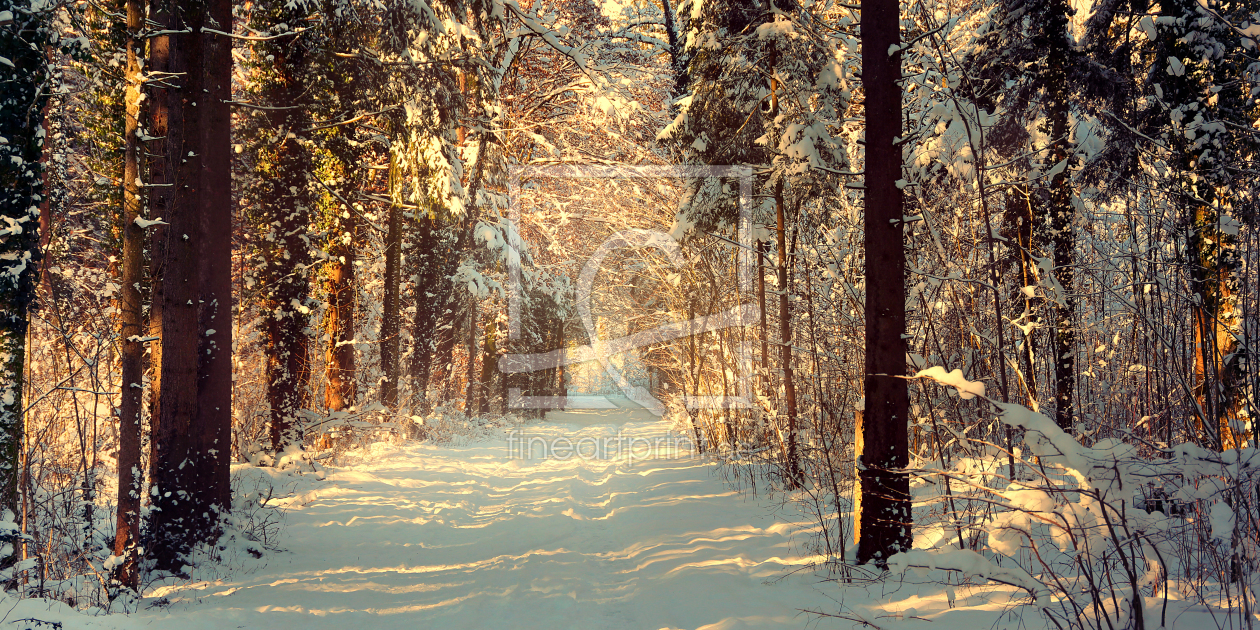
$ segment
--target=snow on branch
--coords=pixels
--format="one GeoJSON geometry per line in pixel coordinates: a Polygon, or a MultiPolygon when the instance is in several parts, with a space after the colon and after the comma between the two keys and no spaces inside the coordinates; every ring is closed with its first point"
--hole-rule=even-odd
{"type": "Polygon", "coordinates": [[[946,372],[945,368],[937,365],[917,372],[911,379],[928,378],[941,384],[952,387],[957,391],[960,398],[965,400],[977,397],[983,398],[985,394],[985,386],[983,382],[967,380],[959,369],[946,372]]]}

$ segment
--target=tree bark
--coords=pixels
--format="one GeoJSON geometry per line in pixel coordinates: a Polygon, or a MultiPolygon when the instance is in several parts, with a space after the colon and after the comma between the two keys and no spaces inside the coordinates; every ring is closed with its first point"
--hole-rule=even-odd
{"type": "MultiPolygon", "coordinates": [[[[310,283],[307,271],[311,262],[310,245],[305,238],[316,200],[310,179],[315,164],[311,151],[299,136],[310,125],[309,74],[312,61],[308,41],[294,35],[256,45],[255,54],[267,54],[274,59],[261,98],[273,107],[265,112],[267,126],[284,134],[260,151],[262,177],[257,222],[265,237],[260,240],[260,276],[263,292],[262,306],[266,386],[270,412],[269,434],[271,451],[279,464],[280,455],[300,441],[299,426],[300,411],[307,405],[310,376],[310,338],[306,331],[309,324],[310,283]]],[[[284,22],[300,18],[301,12],[286,5],[274,16],[284,22]]]]}
{"type": "MultiPolygon", "coordinates": [[[[1238,448],[1255,435],[1232,424],[1248,401],[1247,381],[1252,370],[1246,344],[1239,343],[1246,304],[1240,304],[1238,295],[1244,267],[1237,232],[1222,230],[1223,211],[1239,203],[1231,197],[1242,198],[1236,173],[1224,164],[1241,158],[1249,145],[1239,137],[1237,150],[1226,136],[1214,140],[1215,133],[1201,131],[1215,125],[1238,127],[1241,101],[1231,100],[1226,90],[1206,101],[1209,86],[1229,80],[1232,62],[1217,59],[1201,71],[1188,69],[1173,76],[1161,74],[1162,100],[1175,108],[1161,110],[1158,129],[1172,129],[1167,135],[1172,150],[1173,190],[1171,197],[1181,215],[1179,223],[1187,239],[1183,260],[1187,263],[1191,295],[1189,307],[1192,339],[1194,422],[1193,438],[1205,447],[1221,450],[1238,448]],[[1195,121],[1211,121],[1196,135],[1184,131],[1197,125],[1172,118],[1178,110],[1194,112],[1195,121]]],[[[1155,48],[1154,59],[1196,59],[1195,44],[1178,30],[1160,28],[1155,48]]],[[[1202,8],[1192,0],[1173,0],[1160,4],[1159,21],[1191,22],[1202,8]]]]}
{"type": "MultiPolygon", "coordinates": [[[[271,450],[277,457],[292,445],[301,441],[298,429],[299,413],[306,403],[310,377],[309,356],[309,339],[306,333],[308,318],[292,310],[288,298],[296,299],[295,294],[301,294],[304,299],[306,291],[299,287],[283,286],[266,303],[265,341],[267,392],[270,409],[270,432],[271,450]]],[[[296,284],[298,279],[289,279],[285,284],[296,284]]]]}
{"type": "MultiPolygon", "coordinates": [[[[670,65],[675,78],[671,96],[675,98],[686,93],[689,80],[687,70],[687,63],[683,43],[675,13],[669,0],[662,0],[662,8],[664,23],[668,44],[668,50],[670,57],[670,65]]],[[[671,114],[676,109],[676,105],[671,105],[671,114]]]]}
{"type": "Polygon", "coordinates": [[[1066,431],[1072,431],[1075,387],[1075,356],[1076,352],[1075,323],[1076,298],[1073,292],[1075,243],[1073,195],[1070,184],[1070,169],[1067,163],[1071,157],[1067,71],[1069,60],[1068,23],[1070,10],[1066,0],[1051,0],[1046,18],[1047,22],[1048,50],[1045,79],[1048,96],[1048,115],[1052,142],[1049,165],[1057,170],[1050,182],[1050,215],[1055,277],[1063,292],[1055,313],[1055,419],[1059,427],[1066,431]]]}
{"type": "Polygon", "coordinates": [[[157,561],[159,569],[178,571],[182,556],[191,550],[193,543],[208,533],[209,523],[197,510],[193,500],[204,500],[191,473],[205,466],[196,449],[192,424],[197,404],[197,372],[199,275],[196,263],[199,226],[193,192],[198,186],[201,147],[197,145],[195,112],[180,101],[195,101],[200,95],[201,73],[191,71],[202,66],[201,25],[204,12],[193,12],[187,2],[159,1],[152,5],[150,18],[159,25],[156,30],[169,32],[194,31],[152,38],[151,71],[173,79],[152,83],[150,105],[155,143],[152,186],[163,193],[151,195],[150,217],[165,219],[167,226],[153,232],[155,264],[152,331],[161,350],[153,365],[160,385],[154,390],[153,467],[154,512],[149,523],[147,547],[157,561]]]}
{"type": "Polygon", "coordinates": [[[440,290],[432,343],[434,350],[431,357],[430,381],[436,383],[438,388],[448,390],[447,398],[453,397],[456,392],[453,361],[455,344],[458,340],[459,315],[462,310],[461,303],[466,295],[461,288],[450,283],[451,276],[456,270],[460,259],[467,254],[472,240],[472,232],[479,217],[477,201],[482,181],[488,137],[484,133],[478,141],[477,161],[469,187],[470,204],[465,215],[453,228],[457,236],[442,274],[436,280],[433,287],[440,290]]]}
{"type": "MultiPolygon", "coordinates": [[[[774,198],[776,213],[776,242],[778,253],[777,280],[779,295],[780,334],[782,371],[787,432],[784,447],[786,487],[790,489],[800,488],[803,481],[797,442],[797,418],[798,412],[792,362],[792,339],[788,266],[788,252],[786,242],[786,226],[784,208],[784,183],[781,177],[775,184],[774,198]]],[[[770,81],[770,120],[779,114],[778,92],[780,87],[777,72],[777,48],[772,48],[770,54],[770,64],[772,75],[770,81]]]]}
{"type": "MultiPolygon", "coordinates": [[[[12,9],[10,22],[0,27],[0,56],[8,62],[0,66],[0,136],[7,140],[0,146],[0,214],[6,226],[0,239],[0,330],[0,512],[8,511],[14,520],[22,513],[19,492],[22,446],[24,438],[23,395],[26,360],[26,338],[29,325],[28,310],[35,296],[39,250],[40,203],[44,195],[41,162],[44,146],[42,130],[48,72],[45,50],[47,39],[43,16],[14,3],[2,3],[0,8],[12,9]]],[[[17,561],[21,545],[13,544],[7,557],[0,558],[0,567],[8,567],[17,561]]]]}
{"type": "Polygon", "coordinates": [[[787,432],[785,450],[787,487],[791,489],[799,488],[803,482],[803,476],[797,442],[797,418],[798,414],[793,367],[792,337],[790,303],[790,291],[788,273],[788,254],[785,235],[786,230],[784,213],[783,184],[781,179],[776,185],[775,200],[777,229],[776,234],[778,253],[778,279],[781,357],[787,425],[787,432]]]}
{"type": "Polygon", "coordinates": [[[354,322],[356,297],[355,268],[356,252],[354,246],[358,226],[351,208],[343,206],[334,222],[334,230],[327,275],[328,310],[326,323],[329,343],[326,353],[326,368],[325,405],[330,412],[341,411],[355,404],[357,390],[355,377],[356,373],[354,340],[355,334],[354,322]]]}
{"type": "MultiPolygon", "coordinates": [[[[391,409],[396,409],[398,402],[400,327],[400,264],[402,237],[401,210],[397,203],[391,202],[388,210],[387,231],[385,246],[385,281],[382,320],[380,330],[380,348],[383,377],[380,388],[381,401],[391,409]]],[[[396,189],[396,158],[391,158],[390,184],[391,196],[400,194],[396,189]]]]}
{"type": "MultiPolygon", "coordinates": [[[[162,339],[164,312],[166,302],[163,278],[167,259],[166,244],[170,223],[158,223],[148,228],[149,252],[150,305],[147,335],[155,340],[149,344],[149,357],[152,368],[149,399],[149,429],[151,444],[149,455],[150,482],[155,484],[159,453],[156,442],[161,432],[161,392],[164,387],[163,370],[165,345],[162,339]]],[[[171,119],[170,98],[166,93],[171,87],[161,82],[146,84],[146,120],[141,122],[145,135],[154,139],[145,144],[147,180],[147,203],[150,220],[159,221],[169,217],[175,178],[167,158],[167,141],[171,119]]],[[[146,66],[154,73],[167,73],[171,66],[172,35],[150,37],[148,44],[149,48],[146,66]]],[[[163,2],[150,0],[149,13],[156,24],[173,26],[169,7],[163,2]]],[[[145,532],[146,538],[151,539],[152,527],[145,532]]]]}
{"type": "Polygon", "coordinates": [[[476,380],[476,362],[477,354],[476,333],[478,321],[479,309],[476,299],[472,296],[467,297],[469,315],[465,340],[465,352],[467,359],[465,367],[465,379],[464,408],[466,413],[470,418],[478,413],[475,408],[476,398],[480,388],[476,380]]]}
{"type": "MultiPolygon", "coordinates": [[[[358,173],[363,151],[354,140],[354,130],[337,126],[325,146],[332,156],[338,176],[332,185],[338,192],[338,202],[333,211],[333,226],[328,251],[330,258],[327,269],[328,312],[326,318],[328,345],[325,354],[325,382],[324,403],[328,411],[342,411],[356,404],[358,394],[355,336],[355,321],[357,308],[356,263],[360,224],[358,209],[352,205],[361,183],[358,173]]],[[[348,120],[356,115],[356,100],[363,93],[362,71],[352,66],[351,72],[333,77],[333,87],[336,97],[335,120],[348,120]]],[[[353,16],[334,16],[330,21],[330,40],[338,47],[354,46],[359,38],[352,22],[353,16]]]]}
{"type": "Polygon", "coordinates": [[[228,464],[231,403],[230,182],[230,116],[225,102],[230,86],[230,42],[201,28],[231,31],[231,14],[228,0],[156,2],[149,17],[168,35],[153,37],[150,57],[152,70],[172,78],[153,84],[151,106],[153,132],[162,148],[152,151],[151,176],[165,193],[151,196],[150,217],[163,217],[169,225],[154,234],[154,294],[151,324],[160,337],[161,350],[153,368],[158,375],[153,436],[155,490],[147,544],[161,570],[179,571],[186,555],[197,542],[211,540],[217,535],[217,515],[229,506],[228,464]]]}
{"type": "Polygon", "coordinates": [[[497,342],[497,323],[493,318],[484,324],[481,370],[478,386],[475,395],[475,401],[474,410],[477,415],[488,412],[491,404],[491,386],[495,381],[497,370],[498,347],[497,342]]]}
{"type": "Polygon", "coordinates": [[[1213,448],[1224,450],[1241,448],[1251,436],[1235,430],[1231,422],[1238,414],[1246,397],[1243,389],[1245,357],[1239,350],[1240,321],[1235,293],[1237,263],[1234,252],[1236,237],[1224,233],[1219,229],[1221,217],[1219,211],[1194,201],[1187,201],[1195,205],[1190,237],[1191,260],[1190,271],[1191,289],[1195,298],[1191,306],[1194,347],[1195,398],[1204,423],[1203,429],[1213,448]]]}
{"type": "MultiPolygon", "coordinates": [[[[198,196],[201,240],[198,261],[200,278],[199,321],[199,380],[196,424],[200,427],[201,450],[209,459],[209,476],[202,480],[213,506],[225,511],[231,507],[230,471],[233,375],[232,369],[234,304],[232,286],[232,245],[233,225],[231,137],[232,120],[229,102],[232,98],[232,39],[223,35],[202,34],[206,49],[201,70],[203,91],[197,106],[203,117],[200,124],[200,142],[204,156],[202,194],[198,196]]],[[[232,0],[208,0],[207,27],[227,33],[233,32],[232,0]]]]}
{"type": "Polygon", "coordinates": [[[863,0],[861,28],[863,75],[865,89],[866,131],[864,247],[866,284],[864,410],[861,424],[859,474],[861,501],[855,531],[858,562],[884,566],[891,555],[911,548],[909,477],[902,471],[908,463],[908,392],[906,379],[905,306],[902,194],[895,182],[902,177],[902,160],[899,139],[902,130],[901,53],[895,51],[900,43],[899,6],[896,0],[863,0]]]}
{"type": "Polygon", "coordinates": [[[438,249],[438,232],[434,228],[434,217],[422,216],[417,219],[417,244],[412,254],[415,264],[414,302],[416,309],[412,323],[412,350],[408,371],[414,393],[423,410],[428,411],[427,388],[435,349],[437,316],[440,303],[445,256],[438,249]]]}
{"type": "Polygon", "coordinates": [[[757,252],[757,294],[759,313],[759,327],[761,334],[760,370],[763,374],[761,379],[764,391],[769,392],[769,355],[768,346],[769,332],[767,320],[767,311],[765,293],[765,261],[768,242],[758,241],[756,248],[757,252]]]}
{"type": "Polygon", "coordinates": [[[120,326],[122,387],[119,411],[118,493],[116,531],[113,554],[121,559],[112,572],[112,577],[122,587],[139,593],[139,578],[137,549],[140,533],[140,511],[143,486],[141,430],[144,363],[144,319],[142,298],[144,231],[135,221],[142,216],[144,201],[141,182],[140,156],[143,148],[138,134],[143,113],[142,98],[143,80],[140,62],[145,47],[140,33],[144,25],[141,0],[126,0],[127,33],[126,52],[123,205],[120,326]]]}

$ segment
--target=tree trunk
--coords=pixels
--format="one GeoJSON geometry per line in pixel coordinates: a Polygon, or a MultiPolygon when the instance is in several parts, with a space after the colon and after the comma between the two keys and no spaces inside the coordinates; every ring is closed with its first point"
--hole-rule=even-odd
{"type": "MultiPolygon", "coordinates": [[[[309,324],[310,283],[307,270],[311,262],[310,245],[305,238],[315,201],[310,178],[315,165],[312,153],[298,136],[310,126],[308,73],[312,62],[307,40],[294,36],[257,44],[254,53],[272,56],[271,76],[260,97],[273,108],[264,112],[268,127],[284,132],[278,141],[261,149],[259,157],[268,163],[263,167],[257,224],[266,237],[260,240],[260,276],[263,294],[265,377],[270,413],[270,447],[278,465],[281,454],[302,440],[299,428],[300,411],[307,405],[310,376],[310,339],[306,331],[309,324]]],[[[302,17],[300,10],[284,7],[276,17],[286,22],[302,17]]]]}
{"type": "Polygon", "coordinates": [[[465,368],[465,379],[464,408],[467,415],[472,418],[477,412],[475,406],[480,384],[476,382],[476,360],[477,354],[476,333],[479,311],[479,307],[474,297],[467,296],[469,314],[465,339],[465,350],[467,361],[465,368]]]}
{"type": "Polygon", "coordinates": [[[1210,438],[1211,446],[1219,450],[1240,449],[1251,436],[1235,430],[1231,422],[1238,414],[1246,397],[1243,389],[1245,356],[1239,349],[1241,323],[1235,294],[1237,262],[1234,250],[1236,237],[1220,231],[1220,212],[1195,201],[1187,201],[1196,205],[1190,236],[1191,260],[1191,288],[1196,300],[1190,305],[1194,340],[1195,397],[1205,425],[1203,433],[1210,438]]]}
{"type": "Polygon", "coordinates": [[[476,404],[474,405],[475,413],[479,415],[489,411],[490,405],[491,386],[496,380],[498,351],[497,342],[497,322],[493,318],[485,323],[484,332],[480,380],[475,396],[476,404]]]}
{"type": "MultiPolygon", "coordinates": [[[[0,136],[7,140],[0,147],[0,214],[6,226],[0,239],[0,343],[0,511],[9,511],[15,520],[21,512],[19,489],[23,438],[23,396],[29,306],[34,297],[39,259],[39,205],[43,196],[41,159],[44,144],[42,130],[48,68],[44,54],[48,30],[41,14],[25,11],[25,5],[5,1],[0,8],[12,9],[11,22],[0,28],[0,55],[7,63],[0,65],[0,136]]],[[[9,567],[17,560],[21,546],[13,544],[9,556],[0,559],[0,567],[9,567]]]]}
{"type": "Polygon", "coordinates": [[[230,84],[230,41],[202,31],[202,27],[231,31],[230,2],[214,0],[209,4],[183,0],[154,4],[150,16],[167,35],[152,38],[150,59],[153,71],[180,78],[153,84],[151,135],[159,137],[160,150],[153,151],[153,177],[161,176],[164,195],[152,195],[150,216],[164,218],[169,225],[155,235],[152,325],[160,335],[161,350],[153,368],[159,375],[155,420],[153,481],[155,488],[148,544],[161,570],[179,571],[185,556],[197,542],[211,540],[217,535],[217,515],[229,504],[228,467],[231,402],[230,183],[230,117],[225,102],[230,84]]]}
{"type": "MultiPolygon", "coordinates": [[[[686,93],[689,80],[687,70],[687,64],[684,47],[673,8],[668,0],[662,0],[662,9],[670,59],[670,64],[674,77],[674,85],[670,95],[675,98],[686,93]]],[[[677,105],[671,105],[671,114],[675,113],[677,105]]]]}
{"type": "Polygon", "coordinates": [[[898,140],[902,128],[901,55],[888,53],[900,45],[899,6],[895,0],[863,0],[861,28],[862,54],[866,117],[865,204],[864,236],[865,256],[865,408],[861,424],[859,477],[861,500],[855,531],[858,562],[885,566],[891,554],[910,549],[911,514],[908,476],[902,471],[908,463],[908,391],[905,376],[906,363],[904,282],[905,260],[903,241],[902,193],[896,184],[902,173],[901,149],[898,140]]]}
{"type": "MultiPolygon", "coordinates": [[[[42,188],[49,194],[43,194],[39,204],[39,224],[38,247],[41,257],[38,284],[54,307],[52,310],[56,328],[62,329],[59,309],[55,308],[55,298],[49,272],[49,266],[47,258],[51,243],[52,227],[52,195],[50,187],[50,171],[48,164],[52,151],[48,147],[41,151],[39,164],[41,171],[40,175],[42,188]]],[[[41,110],[41,126],[45,138],[52,138],[48,116],[51,103],[50,98],[41,110]]]]}
{"type": "MultiPolygon", "coordinates": [[[[304,287],[294,287],[298,280],[290,278],[266,302],[268,309],[264,330],[265,338],[267,393],[270,410],[270,432],[271,450],[277,457],[292,445],[301,442],[298,427],[299,415],[307,400],[310,373],[309,362],[309,339],[305,331],[308,323],[307,317],[291,309],[291,302],[283,298],[298,299],[295,294],[306,297],[304,287]]],[[[282,259],[275,264],[284,264],[282,259]]]]}
{"type": "Polygon", "coordinates": [[[1075,356],[1076,352],[1075,323],[1076,298],[1073,292],[1075,243],[1073,195],[1070,185],[1070,166],[1066,163],[1072,155],[1069,135],[1067,70],[1069,53],[1067,36],[1069,9],[1066,0],[1051,0],[1046,25],[1049,42],[1045,80],[1048,94],[1050,134],[1053,139],[1050,155],[1049,165],[1057,170],[1050,183],[1050,214],[1055,276],[1064,293],[1055,313],[1055,372],[1056,424],[1065,431],[1072,431],[1075,387],[1075,356]]]}
{"type": "MultiPolygon", "coordinates": [[[[566,367],[561,363],[548,372],[550,390],[546,394],[567,398],[568,392],[567,386],[566,367]]],[[[553,343],[547,347],[564,349],[568,347],[565,335],[565,320],[560,317],[554,317],[555,331],[553,343]]]]}
{"type": "Polygon", "coordinates": [[[435,219],[431,216],[422,216],[417,219],[416,246],[410,259],[414,259],[415,276],[413,300],[416,308],[412,323],[412,351],[408,371],[414,392],[422,409],[428,411],[427,389],[435,348],[438,307],[443,296],[441,290],[447,258],[438,248],[439,234],[434,225],[435,219]]]}
{"type": "Polygon", "coordinates": [[[116,530],[113,553],[121,559],[112,572],[112,577],[122,587],[139,593],[139,577],[137,552],[140,530],[141,493],[143,489],[141,427],[144,363],[144,319],[142,298],[144,231],[135,221],[142,216],[144,202],[141,181],[140,156],[143,148],[138,136],[143,109],[141,97],[143,85],[142,69],[139,62],[145,48],[140,32],[144,25],[141,0],[127,0],[126,5],[127,29],[125,106],[126,110],[124,148],[122,251],[120,302],[121,373],[122,383],[119,413],[118,495],[116,530]]]}
{"type": "MultiPolygon", "coordinates": [[[[200,427],[201,451],[210,460],[209,475],[201,480],[213,505],[225,511],[231,507],[230,469],[233,377],[232,367],[234,306],[232,284],[232,245],[233,225],[231,136],[232,118],[229,102],[232,98],[232,38],[204,33],[203,95],[197,105],[202,115],[200,126],[202,151],[204,155],[202,193],[198,196],[201,231],[200,253],[198,257],[200,280],[198,414],[195,422],[200,427]]],[[[208,0],[208,27],[226,33],[233,32],[232,0],[208,0]]]]}
{"type": "Polygon", "coordinates": [[[204,12],[194,11],[181,18],[179,13],[191,10],[186,1],[158,2],[152,6],[150,18],[159,25],[156,30],[176,33],[152,38],[150,59],[151,71],[180,78],[152,83],[152,132],[161,148],[153,151],[152,185],[164,194],[152,194],[150,216],[163,218],[168,225],[154,232],[153,316],[151,326],[161,348],[153,366],[160,384],[154,391],[153,466],[154,512],[150,520],[147,547],[163,570],[179,571],[182,556],[209,532],[209,524],[193,501],[205,499],[192,473],[206,466],[196,449],[192,423],[197,405],[197,373],[199,276],[196,262],[200,228],[192,189],[198,188],[199,169],[203,156],[195,134],[197,111],[180,102],[201,98],[201,77],[202,51],[200,28],[204,12]]]}
{"type": "Polygon", "coordinates": [[[1023,312],[1019,319],[1028,326],[1023,333],[1023,346],[1020,355],[1024,362],[1024,383],[1027,394],[1027,403],[1030,408],[1038,409],[1038,387],[1035,369],[1034,324],[1040,319],[1035,315],[1037,298],[1022,291],[1024,287],[1034,287],[1039,283],[1033,270],[1035,266],[1031,253],[1034,247],[1034,228],[1039,222],[1027,187],[1020,186],[1010,190],[1006,197],[1004,222],[1010,225],[1008,237],[1008,248],[1018,267],[1019,275],[1020,299],[1023,305],[1023,312]]]}
{"type": "MultiPolygon", "coordinates": [[[[359,216],[357,208],[351,206],[361,184],[358,173],[363,151],[354,140],[354,132],[344,127],[336,127],[326,147],[332,156],[338,176],[333,184],[339,198],[333,213],[333,227],[328,250],[330,257],[326,287],[329,301],[326,324],[329,344],[325,354],[325,407],[330,411],[342,411],[356,404],[358,390],[356,372],[355,322],[357,306],[356,264],[359,233],[359,216]]],[[[333,89],[337,97],[334,118],[340,120],[351,119],[355,114],[355,101],[363,90],[359,73],[352,73],[334,78],[333,89]]],[[[355,42],[354,29],[349,23],[351,15],[332,18],[330,25],[330,40],[338,46],[350,46],[355,42]]]]}
{"type": "MultiPolygon", "coordinates": [[[[1223,148],[1229,156],[1231,147],[1213,138],[1214,132],[1181,133],[1197,125],[1170,117],[1162,122],[1175,132],[1168,134],[1174,174],[1172,198],[1181,215],[1179,222],[1187,239],[1185,255],[1192,297],[1189,304],[1194,378],[1195,428],[1192,437],[1204,447],[1225,450],[1242,447],[1255,433],[1236,431],[1233,422],[1251,398],[1245,388],[1251,361],[1245,344],[1238,343],[1243,332],[1241,316],[1247,305],[1239,303],[1238,293],[1245,261],[1241,259],[1237,232],[1222,230],[1223,209],[1237,205],[1233,197],[1244,198],[1236,174],[1223,164],[1240,157],[1224,157],[1219,153],[1223,148]]],[[[1213,121],[1199,128],[1205,130],[1214,125],[1236,126],[1245,119],[1235,117],[1244,109],[1224,91],[1205,102],[1209,87],[1228,79],[1218,73],[1232,64],[1220,59],[1209,64],[1202,72],[1188,68],[1174,76],[1161,75],[1162,102],[1181,106],[1180,111],[1194,111],[1195,121],[1213,121]]],[[[1160,29],[1155,48],[1155,59],[1195,59],[1195,43],[1172,29],[1160,29]]],[[[1203,9],[1191,0],[1176,0],[1160,4],[1159,21],[1191,22],[1203,9]]],[[[1163,111],[1177,117],[1178,108],[1163,111]]],[[[1159,283],[1153,284],[1154,291],[1161,291],[1159,283]]],[[[1157,292],[1153,304],[1160,304],[1157,292]]]]}
{"type": "Polygon", "coordinates": [[[768,395],[769,387],[769,358],[768,345],[769,333],[767,319],[767,311],[765,295],[765,260],[768,243],[763,241],[758,241],[756,248],[757,252],[757,294],[759,313],[759,326],[761,337],[760,370],[762,374],[762,381],[763,389],[768,395]]]}
{"type": "Polygon", "coordinates": [[[790,303],[790,291],[788,273],[788,254],[785,235],[785,224],[783,192],[783,184],[781,179],[776,186],[775,201],[777,228],[776,233],[778,252],[778,279],[781,355],[787,425],[786,447],[785,447],[787,487],[791,489],[799,488],[803,482],[803,474],[801,468],[797,440],[797,418],[798,412],[792,361],[793,357],[790,303]]]}
{"type": "Polygon", "coordinates": [[[331,260],[328,265],[327,293],[329,302],[326,320],[329,343],[326,353],[326,368],[325,405],[330,412],[344,410],[355,404],[357,390],[354,340],[355,332],[354,324],[356,295],[355,244],[358,226],[351,208],[343,207],[334,222],[334,232],[330,249],[331,260]]]}
{"type": "MultiPolygon", "coordinates": [[[[784,184],[781,177],[775,184],[776,232],[778,255],[777,280],[779,296],[781,357],[787,431],[784,447],[786,487],[790,489],[799,488],[803,482],[797,443],[797,417],[798,413],[792,362],[792,339],[790,307],[790,292],[788,272],[788,252],[786,244],[786,228],[784,208],[784,184]]],[[[777,75],[777,48],[771,48],[770,63],[772,74],[770,81],[770,115],[771,119],[779,114],[778,92],[780,87],[777,75]]]]}
{"type": "MultiPolygon", "coordinates": [[[[383,377],[380,388],[381,401],[391,409],[396,409],[398,402],[400,327],[400,262],[402,238],[401,212],[397,202],[391,202],[388,210],[387,231],[385,246],[385,281],[382,319],[380,330],[380,348],[383,377]]],[[[391,196],[401,194],[395,189],[397,176],[395,158],[391,157],[390,186],[391,196]]]]}
{"type": "Polygon", "coordinates": [[[460,308],[455,299],[458,289],[443,279],[448,294],[441,304],[446,307],[438,318],[434,338],[434,350],[431,356],[430,382],[435,388],[439,400],[447,400],[453,395],[451,385],[456,379],[454,375],[454,347],[459,338],[458,329],[460,325],[459,316],[460,308]]]}
{"type": "MultiPolygon", "coordinates": [[[[163,278],[167,259],[166,244],[170,223],[157,223],[146,230],[149,243],[150,281],[148,336],[155,340],[149,344],[149,358],[151,367],[149,425],[151,446],[149,453],[150,484],[155,484],[159,455],[157,440],[162,431],[161,394],[164,384],[163,371],[165,344],[162,338],[165,306],[166,302],[163,278]]],[[[171,114],[170,109],[169,85],[162,82],[148,82],[145,87],[147,122],[140,122],[147,136],[154,138],[143,146],[149,178],[144,184],[149,187],[147,194],[148,216],[156,222],[169,217],[174,191],[175,176],[166,155],[171,114]]],[[[172,35],[150,37],[147,66],[153,72],[169,72],[171,65],[172,35]]],[[[151,0],[149,9],[152,21],[162,20],[173,28],[169,7],[163,2],[151,0]]],[[[149,526],[144,535],[151,540],[153,526],[149,526]]]]}
{"type": "Polygon", "coordinates": [[[477,202],[482,181],[488,138],[484,133],[478,142],[477,160],[469,187],[470,204],[465,215],[453,228],[457,236],[455,242],[448,255],[447,264],[442,267],[444,271],[436,279],[433,288],[439,290],[434,302],[439,305],[435,321],[432,345],[434,350],[431,356],[431,381],[437,384],[439,391],[446,389],[448,400],[456,391],[453,364],[454,348],[459,336],[458,332],[461,303],[465,295],[462,288],[454,286],[450,281],[451,276],[457,269],[458,261],[467,254],[472,240],[472,232],[479,217],[479,209],[477,202]]]}

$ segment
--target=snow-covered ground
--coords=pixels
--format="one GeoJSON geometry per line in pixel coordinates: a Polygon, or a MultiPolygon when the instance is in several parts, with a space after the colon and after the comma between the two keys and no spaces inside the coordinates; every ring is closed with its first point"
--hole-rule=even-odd
{"type": "Polygon", "coordinates": [[[507,438],[458,446],[380,445],[328,473],[292,503],[280,543],[283,549],[215,581],[146,592],[146,605],[164,596],[171,604],[142,610],[125,622],[115,617],[93,619],[97,623],[179,628],[351,628],[749,628],[804,627],[808,619],[797,610],[825,603],[810,572],[779,579],[805,562],[790,536],[795,526],[776,519],[765,506],[725,486],[707,460],[694,457],[685,443],[656,442],[668,436],[668,425],[637,409],[554,412],[545,423],[525,425],[524,438],[560,439],[560,452],[542,459],[542,440],[534,440],[535,459],[524,458],[521,444],[510,454],[507,438]],[[564,439],[589,456],[599,446],[605,457],[563,457],[564,439]],[[617,455],[619,435],[628,440],[617,455]]]}
{"type": "MultiPolygon", "coordinates": [[[[461,445],[383,444],[353,454],[343,466],[330,468],[322,481],[309,474],[293,482],[298,493],[289,500],[278,550],[257,560],[244,556],[223,566],[197,570],[195,581],[151,587],[137,613],[88,616],[40,600],[15,601],[0,624],[26,619],[24,627],[45,628],[32,620],[62,622],[64,628],[291,629],[541,628],[648,629],[854,628],[869,625],[881,628],[922,627],[951,630],[997,627],[1046,628],[1045,618],[1030,607],[1016,605],[1023,595],[1001,586],[945,587],[943,574],[849,585],[823,579],[808,567],[815,559],[802,550],[808,525],[772,500],[740,494],[721,481],[711,460],[695,456],[666,423],[613,398],[612,408],[551,413],[545,423],[527,424],[518,433],[461,445]],[[559,451],[542,458],[543,442],[559,451]],[[584,455],[565,457],[566,444],[584,455]],[[808,608],[844,618],[802,613],[808,608]]],[[[1168,627],[1198,628],[1175,620],[1168,627]]]]}

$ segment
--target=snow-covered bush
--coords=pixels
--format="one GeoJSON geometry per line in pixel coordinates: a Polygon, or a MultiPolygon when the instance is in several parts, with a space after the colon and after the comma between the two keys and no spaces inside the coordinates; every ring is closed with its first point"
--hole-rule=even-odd
{"type": "Polygon", "coordinates": [[[1024,406],[987,400],[998,409],[1000,423],[1023,435],[1022,444],[999,460],[989,447],[986,458],[961,458],[949,468],[918,469],[921,503],[949,505],[942,522],[924,525],[915,550],[891,557],[888,565],[897,572],[912,568],[945,570],[1021,588],[1056,627],[1116,630],[1166,625],[1171,615],[1195,603],[1213,612],[1220,627],[1252,627],[1260,578],[1257,571],[1260,531],[1257,527],[1257,477],[1260,455],[1254,447],[1216,452],[1191,444],[1156,450],[1135,440],[1101,439],[1088,446],[1047,417],[1024,406]],[[1156,456],[1140,456],[1140,445],[1156,456]]]}

